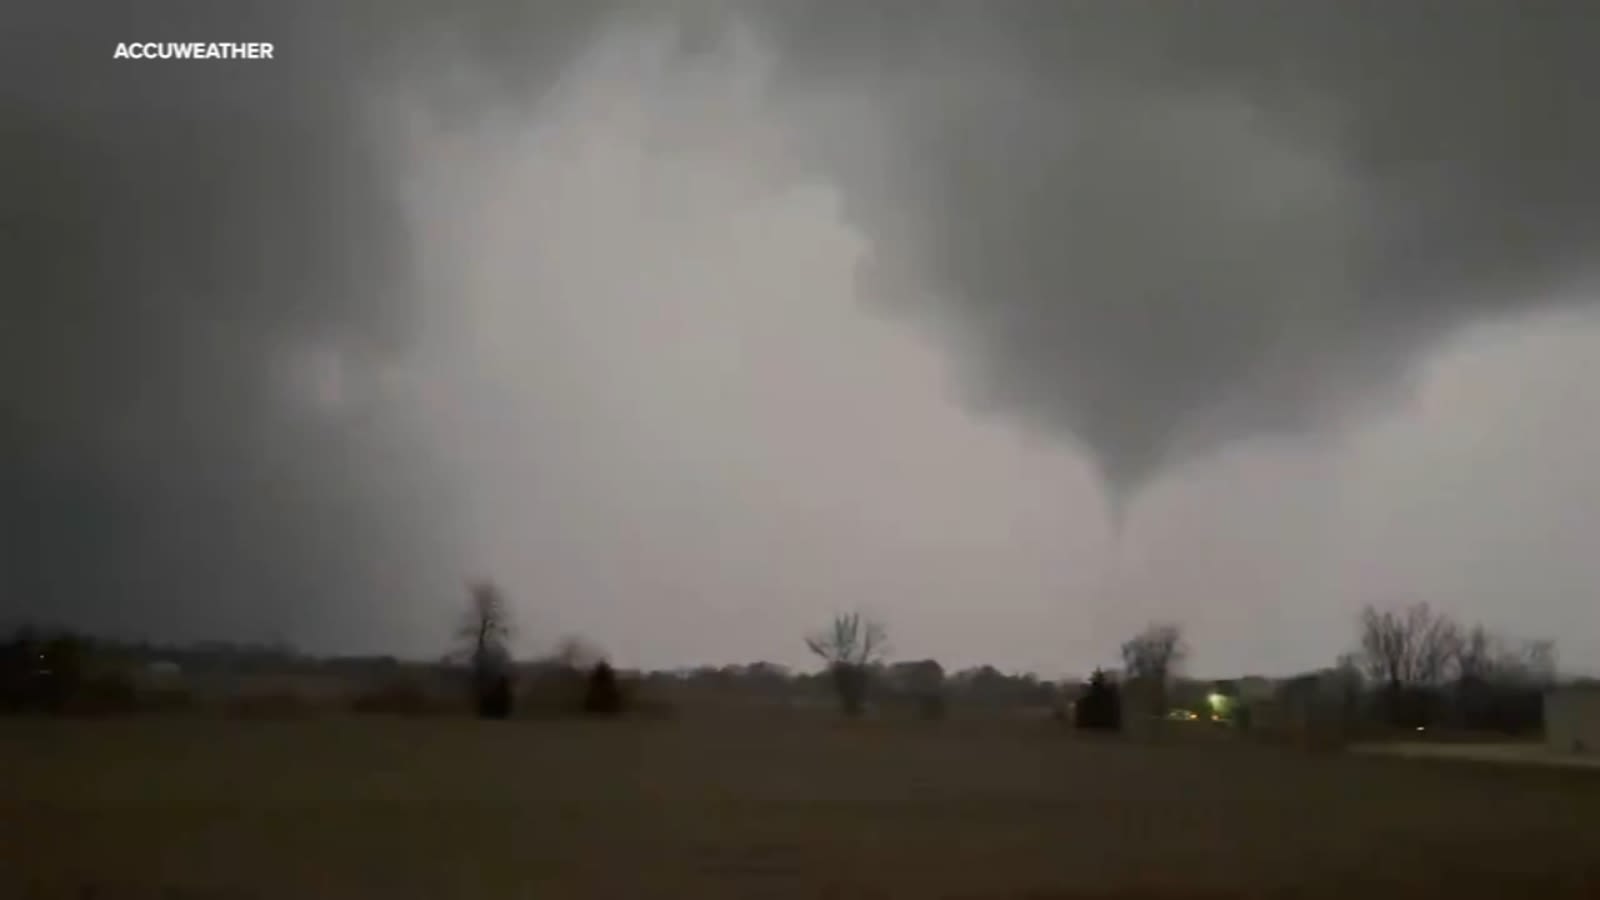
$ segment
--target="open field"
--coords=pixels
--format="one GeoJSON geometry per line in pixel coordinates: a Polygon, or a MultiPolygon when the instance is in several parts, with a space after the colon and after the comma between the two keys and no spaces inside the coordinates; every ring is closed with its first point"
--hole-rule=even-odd
{"type": "Polygon", "coordinates": [[[763,721],[491,722],[338,718],[292,722],[236,722],[201,719],[0,722],[0,896],[129,898],[912,897],[1007,898],[1277,896],[1600,897],[1600,778],[1591,772],[1452,766],[1397,759],[1315,755],[1228,743],[1153,746],[1079,737],[1039,722],[841,723],[821,716],[763,721]]]}

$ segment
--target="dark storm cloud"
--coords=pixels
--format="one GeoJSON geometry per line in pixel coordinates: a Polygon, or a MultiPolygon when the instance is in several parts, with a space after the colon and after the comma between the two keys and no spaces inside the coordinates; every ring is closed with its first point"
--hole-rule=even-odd
{"type": "MultiPolygon", "coordinates": [[[[873,247],[859,289],[945,343],[972,403],[1085,443],[1118,493],[1134,489],[1165,468],[1246,436],[1334,423],[1389,391],[1428,342],[1459,322],[1531,308],[1579,277],[1600,235],[1600,116],[1587,98],[1600,24],[1585,2],[1035,2],[755,0],[624,6],[682,27],[677,51],[694,57],[751,23],[776,52],[770,112],[805,170],[837,185],[847,216],[873,247]]],[[[419,289],[395,159],[375,121],[393,92],[424,98],[449,127],[467,128],[502,110],[525,116],[617,10],[588,0],[462,4],[301,2],[30,4],[0,29],[0,490],[0,611],[151,632],[273,633],[359,643],[379,612],[457,589],[461,575],[452,478],[413,441],[414,410],[359,389],[418,342],[424,308],[453,308],[419,289]],[[272,62],[138,63],[111,59],[119,40],[272,41],[272,62]]]]}
{"type": "Polygon", "coordinates": [[[0,433],[6,453],[1,613],[162,634],[173,630],[250,637],[275,633],[360,642],[363,616],[457,581],[451,516],[438,474],[407,437],[404,413],[369,396],[337,410],[317,410],[315,361],[335,359],[351,381],[370,375],[412,343],[422,302],[407,260],[412,252],[374,112],[385,90],[411,82],[455,110],[468,110],[458,84],[435,74],[458,58],[484,61],[505,90],[529,90],[556,72],[600,14],[575,5],[542,14],[515,3],[481,7],[459,17],[428,4],[216,3],[35,3],[9,11],[0,40],[0,274],[5,326],[0,332],[0,433]],[[118,41],[271,41],[275,59],[255,62],[136,62],[112,59],[118,41]]]}
{"type": "Polygon", "coordinates": [[[1600,234],[1600,114],[1589,93],[1600,72],[1600,20],[1581,2],[1042,2],[773,4],[766,19],[784,52],[779,81],[798,108],[811,110],[803,140],[817,166],[841,183],[849,214],[875,244],[861,286],[877,301],[928,324],[950,345],[973,404],[1078,438],[1094,454],[1116,492],[1136,487],[1160,470],[1244,436],[1330,424],[1385,393],[1426,341],[1465,319],[1528,309],[1582,275],[1600,234]]]}

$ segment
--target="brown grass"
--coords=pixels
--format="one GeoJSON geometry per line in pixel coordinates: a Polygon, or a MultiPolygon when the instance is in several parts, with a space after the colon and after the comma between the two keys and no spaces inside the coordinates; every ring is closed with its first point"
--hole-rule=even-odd
{"type": "Polygon", "coordinates": [[[199,898],[783,898],[848,897],[1071,898],[1600,896],[1600,778],[1588,773],[1475,767],[1288,751],[1221,742],[1144,744],[1076,737],[1042,721],[839,722],[826,717],[776,716],[767,718],[584,722],[326,717],[282,722],[187,718],[0,723],[0,897],[199,898]]]}

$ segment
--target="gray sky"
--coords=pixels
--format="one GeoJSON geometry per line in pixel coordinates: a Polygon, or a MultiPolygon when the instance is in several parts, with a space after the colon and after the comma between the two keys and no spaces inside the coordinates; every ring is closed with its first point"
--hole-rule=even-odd
{"type": "Polygon", "coordinates": [[[8,502],[0,510],[0,611],[149,636],[285,637],[310,648],[434,653],[446,635],[467,576],[491,575],[514,597],[526,653],[582,632],[632,666],[763,659],[804,663],[800,634],[838,609],[859,607],[886,620],[898,655],[1062,673],[1113,661],[1119,640],[1153,617],[1186,624],[1197,670],[1287,672],[1323,664],[1350,645],[1360,605],[1424,601],[1522,637],[1553,637],[1568,669],[1600,669],[1600,478],[1600,432],[1588,393],[1600,359],[1591,262],[1600,228],[1600,116],[1583,97],[1599,29],[1581,3],[1211,3],[951,3],[712,2],[597,4],[575,1],[433,10],[425,3],[106,4],[94,14],[37,3],[0,37],[0,191],[6,212],[0,411],[8,502]],[[272,62],[113,62],[118,40],[273,40],[272,62]]]}

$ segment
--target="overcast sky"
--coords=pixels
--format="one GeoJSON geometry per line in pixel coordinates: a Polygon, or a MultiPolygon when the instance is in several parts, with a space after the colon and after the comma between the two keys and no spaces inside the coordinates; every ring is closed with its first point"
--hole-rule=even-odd
{"type": "Polygon", "coordinates": [[[801,635],[837,610],[859,608],[887,622],[896,655],[1058,674],[1115,662],[1118,642],[1153,618],[1183,623],[1203,674],[1286,673],[1327,664],[1352,645],[1360,606],[1424,602],[1520,638],[1554,638],[1565,669],[1600,671],[1600,403],[1593,395],[1600,364],[1600,113],[1588,98],[1600,25],[1585,2],[844,2],[795,0],[431,4],[426,2],[30,3],[0,30],[0,539],[0,614],[154,638],[286,639],[313,650],[438,653],[472,576],[495,578],[512,597],[525,654],[583,633],[628,666],[769,660],[806,664],[801,635]],[[273,60],[114,61],[118,41],[273,41],[273,60]]]}

